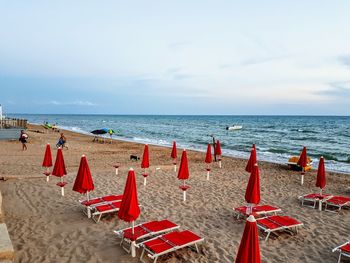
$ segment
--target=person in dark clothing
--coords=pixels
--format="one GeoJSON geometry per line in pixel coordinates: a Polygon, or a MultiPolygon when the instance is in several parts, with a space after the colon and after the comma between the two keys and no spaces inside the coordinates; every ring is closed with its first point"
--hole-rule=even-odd
{"type": "Polygon", "coordinates": [[[27,145],[26,145],[28,137],[28,135],[23,131],[25,130],[21,130],[21,134],[20,135],[19,140],[22,144],[22,151],[27,150],[27,145]]]}

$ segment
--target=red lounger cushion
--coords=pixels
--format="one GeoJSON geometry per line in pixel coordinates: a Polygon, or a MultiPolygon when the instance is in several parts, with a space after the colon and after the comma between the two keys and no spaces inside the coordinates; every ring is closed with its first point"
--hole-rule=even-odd
{"type": "Polygon", "coordinates": [[[144,243],[144,245],[157,254],[163,252],[172,248],[176,246],[182,246],[187,244],[201,239],[202,238],[198,236],[192,232],[187,230],[181,232],[177,232],[179,231],[169,233],[157,238],[144,243]]]}
{"type": "Polygon", "coordinates": [[[122,200],[123,195],[110,195],[102,197],[103,200],[106,201],[111,201],[122,200]]]}
{"type": "Polygon", "coordinates": [[[282,227],[286,227],[301,224],[301,222],[287,216],[272,216],[258,220],[258,223],[262,225],[263,225],[269,229],[276,229],[282,227]]]}
{"type": "Polygon", "coordinates": [[[175,227],[178,226],[172,222],[168,220],[163,220],[161,221],[153,221],[145,223],[134,228],[134,236],[132,233],[132,229],[130,228],[123,231],[124,238],[127,238],[133,241],[145,235],[153,232],[157,232],[175,227]]]}
{"type": "Polygon", "coordinates": [[[346,252],[350,253],[350,244],[347,244],[341,247],[340,248],[341,250],[346,252]]]}
{"type": "MultiPolygon", "coordinates": [[[[253,211],[252,211],[253,213],[260,212],[267,212],[272,211],[280,209],[279,208],[268,205],[263,205],[259,206],[255,206],[253,207],[253,211]]],[[[241,213],[246,214],[247,206],[240,206],[242,207],[235,208],[235,210],[241,212],[241,213]]]]}
{"type": "Polygon", "coordinates": [[[303,198],[312,199],[323,199],[330,196],[331,195],[326,194],[320,195],[322,194],[311,193],[313,194],[308,194],[303,196],[303,198]]]}
{"type": "Polygon", "coordinates": [[[100,212],[103,212],[116,209],[116,208],[120,208],[121,203],[120,201],[118,202],[113,202],[109,204],[107,204],[96,206],[96,210],[100,212]]]}
{"type": "Polygon", "coordinates": [[[101,198],[95,198],[93,199],[92,199],[88,201],[87,200],[80,203],[83,205],[88,206],[99,203],[103,201],[101,198]]]}

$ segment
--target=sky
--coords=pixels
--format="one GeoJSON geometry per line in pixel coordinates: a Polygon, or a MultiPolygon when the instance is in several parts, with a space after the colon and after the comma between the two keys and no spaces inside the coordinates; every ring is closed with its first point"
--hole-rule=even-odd
{"type": "Polygon", "coordinates": [[[350,15],[350,1],[297,0],[293,1],[263,0],[241,1],[228,0],[206,1],[161,0],[149,1],[34,1],[10,1],[0,0],[0,103],[5,113],[146,114],[213,114],[246,115],[350,115],[350,15]]]}

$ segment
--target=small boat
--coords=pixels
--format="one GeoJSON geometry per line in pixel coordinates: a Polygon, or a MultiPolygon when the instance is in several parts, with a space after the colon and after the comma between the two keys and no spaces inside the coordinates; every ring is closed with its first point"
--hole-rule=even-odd
{"type": "Polygon", "coordinates": [[[232,126],[228,126],[227,125],[226,130],[239,130],[243,128],[243,126],[238,125],[234,125],[232,126]]]}

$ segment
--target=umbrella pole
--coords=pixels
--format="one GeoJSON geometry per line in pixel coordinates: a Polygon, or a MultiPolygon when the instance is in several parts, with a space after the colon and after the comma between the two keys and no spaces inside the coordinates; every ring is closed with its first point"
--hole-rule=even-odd
{"type": "Polygon", "coordinates": [[[49,182],[49,173],[50,175],[49,167],[46,167],[46,175],[47,173],[46,177],[46,181],[49,182]]]}
{"type": "Polygon", "coordinates": [[[117,176],[118,174],[118,167],[116,167],[116,171],[115,172],[117,176]]]}
{"type": "MultiPolygon", "coordinates": [[[[61,186],[61,195],[64,196],[64,188],[65,187],[61,186]]],[[[63,186],[63,177],[61,177],[61,182],[63,186]]]]}
{"type": "Polygon", "coordinates": [[[175,173],[177,168],[176,165],[176,161],[175,157],[173,161],[174,167],[174,171],[175,173]]]}
{"type": "Polygon", "coordinates": [[[144,185],[145,187],[147,183],[146,172],[146,168],[144,168],[144,185]]]}
{"type": "Polygon", "coordinates": [[[218,158],[220,158],[219,161],[219,168],[222,168],[221,161],[221,157],[218,158]]]}
{"type": "MultiPolygon", "coordinates": [[[[132,241],[131,246],[131,255],[132,257],[136,257],[136,256],[135,241],[132,241]]],[[[134,221],[132,221],[132,235],[134,235],[134,221]]]]}
{"type": "Polygon", "coordinates": [[[319,201],[319,211],[322,211],[322,187],[320,190],[321,199],[319,201]]]}
{"type": "Polygon", "coordinates": [[[207,180],[209,180],[210,172],[210,165],[208,165],[207,168],[207,180]]]}
{"type": "MultiPolygon", "coordinates": [[[[184,188],[183,193],[183,201],[186,202],[186,191],[184,188]]],[[[183,186],[185,186],[185,180],[183,180],[183,186]]]]}
{"type": "Polygon", "coordinates": [[[304,181],[304,176],[305,170],[304,172],[304,167],[302,167],[301,178],[301,185],[303,185],[304,181]]]}

